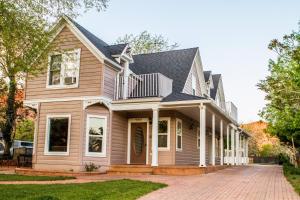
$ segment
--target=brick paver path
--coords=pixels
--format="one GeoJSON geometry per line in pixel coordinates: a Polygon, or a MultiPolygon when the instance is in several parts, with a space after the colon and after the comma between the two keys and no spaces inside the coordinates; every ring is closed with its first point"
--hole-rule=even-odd
{"type": "Polygon", "coordinates": [[[237,167],[229,168],[208,174],[195,176],[169,176],[147,175],[132,175],[128,176],[120,175],[108,175],[90,176],[78,177],[78,179],[73,180],[51,181],[44,181],[0,182],[0,184],[55,184],[78,183],[95,182],[109,180],[123,179],[125,178],[130,179],[159,182],[168,184],[168,187],[153,192],[141,198],[141,200],[222,200],[300,200],[300,197],[294,191],[292,187],[285,178],[282,172],[282,168],[279,166],[250,165],[250,166],[237,167]]]}
{"type": "Polygon", "coordinates": [[[165,181],[169,186],[169,187],[151,193],[141,198],[143,200],[173,200],[177,199],[184,200],[241,200],[299,200],[300,198],[294,191],[292,187],[285,178],[282,172],[282,168],[279,166],[271,166],[253,165],[251,166],[230,168],[213,173],[200,176],[186,177],[171,177],[165,181]]]}

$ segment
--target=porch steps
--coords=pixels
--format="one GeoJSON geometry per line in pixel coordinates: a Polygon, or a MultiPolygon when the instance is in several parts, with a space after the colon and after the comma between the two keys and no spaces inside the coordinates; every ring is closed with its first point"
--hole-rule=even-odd
{"type": "Polygon", "coordinates": [[[124,175],[129,174],[148,175],[153,173],[153,168],[149,165],[112,165],[107,172],[109,174],[120,174],[124,175]]]}

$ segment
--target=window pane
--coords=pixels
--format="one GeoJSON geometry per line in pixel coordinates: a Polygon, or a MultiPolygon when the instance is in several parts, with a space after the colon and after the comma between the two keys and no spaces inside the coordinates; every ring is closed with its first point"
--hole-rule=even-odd
{"type": "Polygon", "coordinates": [[[60,83],[61,66],[62,60],[62,56],[61,54],[59,55],[53,55],[51,56],[50,67],[49,81],[49,85],[59,85],[60,83]]]}
{"type": "Polygon", "coordinates": [[[70,54],[65,54],[64,63],[65,72],[64,77],[64,83],[65,85],[69,85],[76,84],[77,81],[76,76],[77,78],[78,67],[77,63],[78,63],[77,53],[68,53],[70,54]]]}
{"type": "Polygon", "coordinates": [[[182,138],[179,134],[177,137],[177,148],[180,149],[181,149],[181,145],[182,141],[181,140],[182,138]]]}
{"type": "Polygon", "coordinates": [[[93,117],[90,117],[89,120],[89,135],[96,135],[101,136],[99,135],[103,136],[104,126],[104,119],[97,118],[93,117]]]}
{"type": "Polygon", "coordinates": [[[143,129],[140,127],[139,126],[136,130],[135,137],[135,151],[136,155],[140,155],[142,152],[144,144],[144,138],[143,129]]]}
{"type": "Polygon", "coordinates": [[[167,135],[158,135],[158,147],[167,147],[167,135]]]}
{"type": "Polygon", "coordinates": [[[101,153],[102,151],[102,137],[96,137],[90,136],[89,139],[89,152],[94,152],[101,153]]]}
{"type": "Polygon", "coordinates": [[[49,151],[58,152],[67,152],[68,138],[68,128],[69,119],[67,118],[51,118],[50,120],[49,147],[49,151]]]}
{"type": "Polygon", "coordinates": [[[158,130],[159,133],[167,133],[168,131],[168,121],[164,120],[163,121],[159,121],[158,130]]]}
{"type": "Polygon", "coordinates": [[[177,127],[176,131],[177,129],[177,134],[182,134],[182,123],[179,121],[177,121],[177,127]]]}

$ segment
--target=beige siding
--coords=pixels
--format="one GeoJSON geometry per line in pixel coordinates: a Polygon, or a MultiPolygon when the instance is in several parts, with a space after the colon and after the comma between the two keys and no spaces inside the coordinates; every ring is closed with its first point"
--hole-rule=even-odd
{"type": "Polygon", "coordinates": [[[103,63],[100,62],[77,38],[66,26],[62,31],[57,37],[54,42],[58,49],[63,50],[68,50],[77,48],[81,48],[80,64],[79,87],[71,89],[46,89],[47,73],[46,65],[44,72],[36,77],[29,76],[27,80],[26,89],[26,100],[36,99],[51,98],[71,97],[78,96],[97,96],[101,95],[101,85],[103,81],[103,63]]]}
{"type": "Polygon", "coordinates": [[[110,114],[108,109],[102,105],[98,104],[97,105],[93,105],[89,107],[85,110],[84,119],[83,118],[84,124],[83,135],[82,139],[83,143],[81,150],[83,153],[83,157],[82,162],[83,160],[83,165],[91,163],[93,163],[102,167],[102,169],[106,169],[106,168],[109,164],[110,143],[110,114]],[[87,156],[85,155],[86,151],[86,136],[87,114],[97,115],[101,116],[105,116],[107,118],[106,137],[106,156],[104,157],[100,157],[94,156],[96,157],[91,156],[87,156]]]}
{"type": "Polygon", "coordinates": [[[112,130],[111,135],[112,133],[111,140],[111,164],[126,164],[127,160],[127,143],[128,135],[127,131],[128,129],[128,121],[126,113],[117,112],[113,112],[112,119],[112,130]]]}
{"type": "Polygon", "coordinates": [[[194,75],[196,79],[196,95],[199,96],[201,95],[200,80],[199,82],[197,71],[195,63],[192,67],[190,72],[187,78],[185,85],[183,89],[183,92],[187,94],[193,94],[192,91],[192,75],[194,75]]]}
{"type": "Polygon", "coordinates": [[[194,125],[193,129],[191,129],[191,123],[198,124],[198,122],[193,122],[192,120],[185,116],[179,113],[177,113],[177,118],[182,120],[183,129],[182,138],[182,150],[180,151],[176,151],[176,165],[198,165],[199,163],[199,150],[197,147],[197,127],[194,125]]]}
{"type": "Polygon", "coordinates": [[[79,101],[71,101],[69,102],[63,102],[41,103],[40,106],[40,116],[38,121],[39,125],[37,137],[37,149],[35,169],[42,169],[65,170],[72,170],[77,171],[80,169],[81,161],[81,150],[80,146],[81,136],[81,126],[83,126],[81,118],[82,110],[82,103],[79,101]],[[52,115],[67,114],[71,115],[70,142],[69,147],[69,156],[52,156],[44,155],[45,143],[46,130],[47,122],[46,117],[51,114],[52,115]]]}
{"type": "Polygon", "coordinates": [[[113,99],[114,97],[114,93],[115,79],[117,72],[113,69],[109,67],[105,66],[104,71],[104,96],[109,97],[107,98],[113,99]]]}

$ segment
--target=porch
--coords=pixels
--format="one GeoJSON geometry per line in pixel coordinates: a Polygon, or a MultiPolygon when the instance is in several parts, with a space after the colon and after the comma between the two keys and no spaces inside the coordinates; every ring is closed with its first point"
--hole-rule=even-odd
{"type": "Polygon", "coordinates": [[[238,128],[223,112],[223,111],[212,105],[210,101],[204,100],[182,101],[173,103],[167,102],[161,102],[161,99],[146,99],[118,101],[112,102],[112,126],[111,167],[110,172],[115,172],[116,167],[121,170],[136,169],[136,167],[138,171],[145,168],[136,165],[147,166],[148,173],[156,173],[158,168],[162,171],[167,170],[169,174],[172,171],[183,171],[177,173],[181,174],[188,169],[192,169],[198,173],[203,173],[204,170],[212,169],[216,166],[233,165],[240,165],[248,163],[247,154],[247,141],[248,135],[238,128]],[[205,168],[201,170],[198,168],[205,168]]]}

